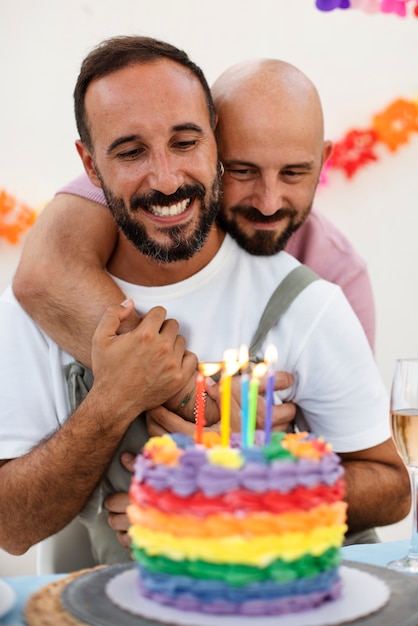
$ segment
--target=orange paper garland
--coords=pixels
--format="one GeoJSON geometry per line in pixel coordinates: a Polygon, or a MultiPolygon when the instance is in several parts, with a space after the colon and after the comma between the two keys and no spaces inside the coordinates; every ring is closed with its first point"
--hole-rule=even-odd
{"type": "Polygon", "coordinates": [[[5,190],[1,188],[0,193],[0,238],[3,237],[11,244],[17,244],[22,236],[33,224],[36,218],[36,211],[25,204],[19,201],[5,190]]]}

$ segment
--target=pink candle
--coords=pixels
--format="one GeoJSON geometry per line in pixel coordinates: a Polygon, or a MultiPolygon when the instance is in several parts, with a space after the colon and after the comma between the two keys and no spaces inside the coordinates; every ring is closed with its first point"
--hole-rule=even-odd
{"type": "Polygon", "coordinates": [[[205,399],[206,385],[204,376],[200,373],[198,373],[196,381],[196,429],[195,438],[197,443],[202,443],[203,429],[205,425],[205,399]]]}
{"type": "Polygon", "coordinates": [[[210,362],[198,364],[198,374],[196,380],[195,418],[196,426],[195,438],[197,443],[202,443],[203,430],[206,423],[205,414],[206,386],[206,377],[212,376],[219,371],[222,363],[210,362]]]}

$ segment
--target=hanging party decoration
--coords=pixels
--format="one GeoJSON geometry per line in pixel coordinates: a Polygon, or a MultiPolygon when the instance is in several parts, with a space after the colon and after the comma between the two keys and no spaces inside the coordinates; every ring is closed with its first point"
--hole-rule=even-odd
{"type": "Polygon", "coordinates": [[[398,99],[391,104],[381,113],[376,115],[373,119],[373,127],[381,141],[386,144],[391,151],[396,151],[400,145],[408,142],[411,134],[418,131],[418,104],[414,102],[409,102],[402,99],[398,99]]]}
{"type": "Polygon", "coordinates": [[[333,168],[342,169],[349,179],[353,176],[359,168],[371,161],[376,161],[377,157],[373,149],[377,139],[377,133],[373,130],[353,130],[348,132],[342,140],[334,143],[332,153],[327,163],[327,168],[333,168]]]}
{"type": "Polygon", "coordinates": [[[418,17],[418,0],[316,0],[315,5],[320,11],[327,12],[337,9],[357,9],[369,14],[383,13],[388,14],[394,14],[400,17],[407,17],[409,10],[411,15],[418,17]]]}
{"type": "MultiPolygon", "coordinates": [[[[378,148],[382,147],[394,153],[403,145],[407,144],[418,131],[418,100],[410,100],[403,98],[397,98],[384,109],[373,115],[368,128],[350,128],[342,138],[333,142],[333,151],[322,169],[319,183],[322,188],[330,183],[329,174],[332,170],[341,170],[348,179],[352,179],[361,169],[379,160],[378,148]]],[[[34,209],[17,199],[5,189],[0,189],[0,238],[6,239],[9,244],[15,245],[19,243],[22,236],[34,223],[41,207],[34,209]]],[[[228,395],[226,391],[225,400],[225,410],[227,416],[227,399],[228,395]]],[[[227,417],[225,423],[226,433],[228,428],[227,417]]]]}
{"type": "Polygon", "coordinates": [[[329,182],[329,172],[333,169],[342,170],[347,178],[351,179],[361,168],[379,160],[376,149],[381,145],[392,152],[397,151],[400,146],[409,142],[413,135],[418,132],[418,102],[402,98],[398,98],[383,110],[372,117],[369,128],[359,129],[355,128],[350,130],[338,141],[334,141],[332,153],[322,169],[320,181],[320,185],[325,187],[329,182]]]}
{"type": "Polygon", "coordinates": [[[11,244],[17,244],[20,240],[21,236],[32,226],[36,218],[36,211],[18,200],[4,189],[0,189],[0,238],[4,238],[11,244]]]}

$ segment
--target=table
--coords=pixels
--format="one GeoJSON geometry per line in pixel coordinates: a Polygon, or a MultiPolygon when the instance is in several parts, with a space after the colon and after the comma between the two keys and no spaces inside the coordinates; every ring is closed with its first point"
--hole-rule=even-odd
{"type": "MultiPolygon", "coordinates": [[[[361,563],[367,563],[372,565],[385,566],[391,560],[405,556],[409,546],[409,541],[398,541],[396,542],[384,542],[376,544],[371,544],[355,545],[342,548],[342,555],[344,560],[355,561],[361,563]]],[[[27,576],[4,578],[5,582],[9,584],[15,591],[17,595],[17,603],[11,612],[0,620],[1,626],[24,626],[23,619],[23,608],[30,595],[38,590],[45,585],[64,576],[64,574],[56,574],[58,575],[38,576],[27,576]]]]}

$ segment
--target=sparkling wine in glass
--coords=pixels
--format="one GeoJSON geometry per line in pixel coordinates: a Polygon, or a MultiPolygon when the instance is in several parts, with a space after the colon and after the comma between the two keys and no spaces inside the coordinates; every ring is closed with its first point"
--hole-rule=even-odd
{"type": "Polygon", "coordinates": [[[392,384],[390,406],[392,436],[398,451],[410,474],[412,494],[413,522],[411,541],[407,555],[402,558],[389,563],[388,567],[402,573],[418,576],[418,524],[417,507],[418,503],[417,494],[418,448],[418,357],[409,359],[400,359],[396,361],[392,384]]]}

